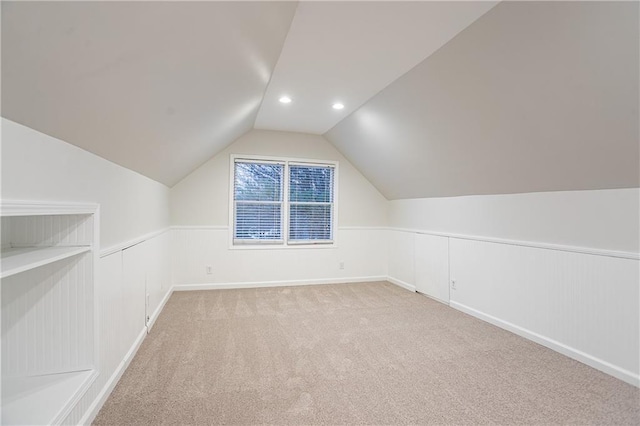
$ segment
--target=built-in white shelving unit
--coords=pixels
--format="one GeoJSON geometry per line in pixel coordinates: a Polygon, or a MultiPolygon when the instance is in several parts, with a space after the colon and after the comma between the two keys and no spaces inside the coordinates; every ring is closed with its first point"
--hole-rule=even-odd
{"type": "Polygon", "coordinates": [[[97,376],[94,277],[98,244],[98,206],[93,204],[64,204],[17,201],[2,201],[0,208],[1,217],[0,234],[2,242],[0,262],[0,288],[2,344],[1,424],[60,424],[97,376]]]}

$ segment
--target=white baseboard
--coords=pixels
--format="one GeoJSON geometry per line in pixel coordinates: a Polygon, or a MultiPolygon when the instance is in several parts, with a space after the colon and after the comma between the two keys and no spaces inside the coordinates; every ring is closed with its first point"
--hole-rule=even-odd
{"type": "Polygon", "coordinates": [[[387,280],[386,276],[371,276],[367,277],[337,278],[310,280],[295,280],[273,281],[249,282],[227,283],[213,283],[191,284],[178,284],[173,286],[173,291],[185,291],[202,290],[225,289],[253,288],[270,287],[281,287],[309,285],[334,284],[383,281],[387,280]]]}
{"type": "Polygon", "coordinates": [[[615,377],[637,387],[640,387],[640,375],[624,369],[568,346],[549,338],[516,325],[487,314],[481,312],[462,304],[452,301],[449,306],[516,334],[542,345],[562,354],[615,377]]]}
{"type": "Polygon", "coordinates": [[[449,301],[444,300],[430,295],[425,293],[419,292],[417,289],[416,292],[417,293],[435,301],[443,304],[449,306],[449,301]]]}
{"type": "Polygon", "coordinates": [[[166,293],[159,305],[150,317],[149,321],[147,324],[147,333],[149,333],[167,302],[172,294],[174,290],[174,286],[171,286],[166,293]]]}
{"type": "Polygon", "coordinates": [[[144,327],[119,365],[104,386],[102,390],[84,415],[80,422],[81,425],[90,425],[93,421],[127,368],[134,357],[147,334],[147,328],[144,327]]]}
{"type": "Polygon", "coordinates": [[[386,280],[387,281],[393,284],[397,285],[413,292],[417,291],[416,290],[414,285],[410,284],[398,279],[389,276],[385,278],[386,280]]]}

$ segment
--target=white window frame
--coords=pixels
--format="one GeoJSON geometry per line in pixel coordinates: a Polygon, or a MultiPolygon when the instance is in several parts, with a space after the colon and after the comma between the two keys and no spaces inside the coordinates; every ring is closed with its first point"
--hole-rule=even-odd
{"type": "Polygon", "coordinates": [[[306,249],[310,248],[323,249],[338,247],[338,213],[339,165],[338,161],[265,156],[230,154],[229,189],[229,249],[249,249],[253,250],[260,249],[306,249]],[[283,180],[282,223],[283,242],[262,241],[258,240],[239,243],[234,242],[235,228],[235,204],[234,200],[235,186],[235,164],[237,160],[249,162],[284,164],[283,180]],[[289,195],[289,164],[294,165],[329,166],[334,168],[333,183],[332,241],[304,242],[289,242],[289,210],[290,206],[289,195]]]}

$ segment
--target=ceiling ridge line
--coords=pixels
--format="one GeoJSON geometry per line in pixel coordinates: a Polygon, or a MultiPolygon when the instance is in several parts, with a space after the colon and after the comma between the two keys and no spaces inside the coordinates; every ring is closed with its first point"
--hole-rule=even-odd
{"type": "Polygon", "coordinates": [[[361,109],[363,106],[376,97],[389,87],[401,79],[441,50],[455,39],[462,33],[475,24],[475,23],[501,3],[504,0],[494,0],[495,4],[490,8],[480,15],[465,27],[458,32],[446,42],[442,45],[415,64],[406,71],[390,82],[364,101],[344,117],[323,133],[321,135],[325,136],[326,134],[330,132],[341,123],[361,109]]]}
{"type": "Polygon", "coordinates": [[[251,129],[254,131],[256,123],[258,117],[268,90],[273,78],[275,71],[282,56],[283,50],[290,33],[292,25],[295,19],[298,12],[298,8],[300,4],[300,1],[296,1],[295,9],[285,36],[283,41],[276,61],[271,72],[268,80],[263,91],[262,96],[255,115],[252,125],[251,129]]]}

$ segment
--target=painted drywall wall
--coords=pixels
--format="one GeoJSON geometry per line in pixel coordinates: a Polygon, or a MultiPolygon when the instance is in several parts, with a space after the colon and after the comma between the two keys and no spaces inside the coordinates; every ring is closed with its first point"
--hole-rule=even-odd
{"type": "Polygon", "coordinates": [[[339,161],[339,184],[338,214],[339,226],[387,226],[387,200],[322,136],[288,132],[260,130],[254,130],[245,134],[224,150],[212,158],[171,189],[171,225],[229,226],[228,210],[229,204],[229,171],[231,154],[238,154],[339,161]]]}
{"type": "Polygon", "coordinates": [[[99,260],[95,276],[99,350],[97,358],[99,375],[66,418],[64,424],[86,424],[90,422],[135,353],[136,349],[146,334],[145,319],[147,314],[153,322],[170,291],[169,231],[169,188],[163,185],[67,143],[2,118],[2,199],[39,200],[66,202],[92,202],[100,204],[100,227],[101,247],[110,253],[99,260]],[[124,248],[130,240],[136,240],[137,244],[130,248],[124,248]],[[143,237],[154,232],[154,237],[143,237]]]}
{"type": "Polygon", "coordinates": [[[168,187],[65,142],[3,118],[2,123],[2,199],[59,201],[72,202],[92,202],[100,204],[101,236],[101,247],[105,248],[169,226],[169,191],[168,187]]]}
{"type": "Polygon", "coordinates": [[[593,189],[631,188],[640,186],[639,118],[639,2],[505,2],[490,10],[435,53],[385,89],[324,135],[389,199],[593,189]]]}
{"type": "Polygon", "coordinates": [[[173,242],[173,282],[178,285],[191,284],[235,284],[285,282],[292,283],[342,281],[385,277],[386,273],[386,233],[378,228],[387,226],[388,201],[330,144],[321,136],[277,131],[255,130],[246,134],[171,189],[171,211],[173,242]],[[229,249],[229,200],[230,154],[238,154],[339,161],[337,248],[229,249]],[[205,273],[207,265],[213,268],[212,274],[205,273]],[[344,263],[344,268],[340,269],[340,263],[344,263]]]}
{"type": "Polygon", "coordinates": [[[395,200],[390,202],[390,227],[445,233],[517,240],[619,251],[640,252],[640,188],[624,189],[532,193],[395,200]]]}

